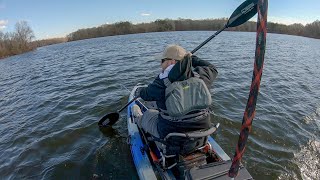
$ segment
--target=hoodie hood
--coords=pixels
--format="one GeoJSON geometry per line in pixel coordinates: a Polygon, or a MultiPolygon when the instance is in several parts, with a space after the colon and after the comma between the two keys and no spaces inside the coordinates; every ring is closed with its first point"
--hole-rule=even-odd
{"type": "Polygon", "coordinates": [[[194,76],[193,72],[192,71],[192,59],[190,55],[188,53],[182,60],[177,62],[172,68],[168,75],[168,80],[169,78],[170,82],[181,81],[188,79],[194,76]]]}

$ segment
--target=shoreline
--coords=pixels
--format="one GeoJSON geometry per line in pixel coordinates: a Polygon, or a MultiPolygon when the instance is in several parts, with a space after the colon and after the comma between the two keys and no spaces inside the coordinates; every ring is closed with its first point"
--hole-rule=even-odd
{"type": "MultiPolygon", "coordinates": [[[[114,36],[128,35],[139,34],[151,33],[168,32],[173,32],[192,31],[217,31],[215,30],[177,30],[173,31],[161,31],[149,32],[131,33],[125,34],[113,35],[97,37],[86,38],[77,40],[69,41],[65,41],[66,38],[53,38],[56,39],[63,39],[65,40],[56,42],[52,43],[49,43],[42,45],[37,46],[29,49],[29,50],[16,54],[11,55],[4,57],[0,57],[0,61],[13,56],[19,55],[33,51],[37,49],[38,48],[47,46],[52,45],[64,43],[85,40],[97,38],[100,38],[114,36]]],[[[315,37],[311,37],[300,35],[289,34],[285,33],[273,32],[266,32],[269,34],[274,34],[287,35],[301,37],[315,39],[320,40],[320,38],[315,37]]],[[[231,30],[226,30],[224,31],[231,32],[256,32],[254,31],[241,31],[233,30],[229,29],[231,30]]],[[[51,39],[45,39],[43,40],[39,40],[31,42],[30,44],[33,44],[37,42],[42,41],[53,40],[51,39]]]]}

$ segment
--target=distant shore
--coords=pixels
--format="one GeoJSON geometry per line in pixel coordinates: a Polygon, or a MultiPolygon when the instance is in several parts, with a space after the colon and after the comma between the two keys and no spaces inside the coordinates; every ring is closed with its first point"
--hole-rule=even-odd
{"type": "MultiPolygon", "coordinates": [[[[106,24],[96,27],[80,29],[67,35],[66,37],[46,39],[33,41],[34,37],[33,32],[29,25],[25,22],[16,25],[16,32],[8,33],[5,34],[0,31],[0,59],[34,50],[38,47],[65,42],[101,37],[110,36],[130,34],[154,32],[179,31],[216,31],[224,27],[224,26],[228,20],[227,18],[222,18],[218,19],[205,19],[201,20],[181,19],[176,20],[166,19],[161,19],[148,23],[133,24],[128,21],[123,21],[112,24],[106,24]],[[25,32],[23,37],[18,37],[20,30],[25,31],[25,32]]],[[[309,24],[304,25],[296,23],[295,24],[287,25],[270,22],[267,23],[268,33],[286,34],[320,39],[320,21],[317,20],[309,24]]],[[[229,31],[256,32],[256,22],[249,21],[240,26],[227,29],[229,31]]]]}
{"type": "MultiPolygon", "coordinates": [[[[127,21],[119,22],[112,24],[106,24],[96,27],[90,28],[80,29],[67,35],[68,41],[74,41],[84,39],[94,38],[99,37],[119,35],[140,33],[153,32],[178,31],[203,31],[201,30],[216,31],[222,29],[229,19],[225,18],[221,18],[219,19],[205,19],[201,20],[181,19],[176,20],[166,19],[160,19],[149,23],[145,23],[133,24],[127,21]]],[[[273,33],[293,35],[301,36],[320,39],[320,21],[318,19],[312,23],[304,25],[295,23],[291,25],[287,25],[270,22],[268,22],[267,27],[269,33],[273,33]]],[[[239,26],[226,29],[229,31],[233,31],[256,32],[256,22],[249,21],[239,26]]]]}

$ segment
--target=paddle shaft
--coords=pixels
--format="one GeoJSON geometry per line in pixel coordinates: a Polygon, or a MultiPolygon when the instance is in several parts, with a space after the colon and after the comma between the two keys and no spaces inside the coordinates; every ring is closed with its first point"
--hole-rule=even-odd
{"type": "Polygon", "coordinates": [[[230,17],[228,21],[224,27],[215,33],[203,42],[193,50],[190,52],[193,54],[215,37],[224,30],[229,27],[235,27],[240,25],[244,23],[254,16],[255,15],[257,11],[256,9],[257,1],[259,0],[247,0],[241,4],[233,13],[230,17]]]}
{"type": "Polygon", "coordinates": [[[133,102],[139,97],[135,97],[130,101],[123,107],[119,110],[116,112],[121,112],[122,111],[133,102]]]}
{"type": "Polygon", "coordinates": [[[227,25],[224,26],[224,27],[215,33],[203,42],[193,50],[190,52],[193,54],[206,44],[220,33],[227,28],[227,25]]]}

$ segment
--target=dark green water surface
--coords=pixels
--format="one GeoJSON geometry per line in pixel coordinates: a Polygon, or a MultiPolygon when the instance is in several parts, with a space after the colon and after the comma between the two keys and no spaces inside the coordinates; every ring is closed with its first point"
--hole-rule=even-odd
{"type": "MultiPolygon", "coordinates": [[[[0,67],[0,179],[91,179],[95,173],[103,179],[137,179],[136,172],[127,142],[126,112],[122,113],[122,119],[111,129],[101,132],[96,123],[105,113],[115,111],[127,102],[128,92],[121,87],[120,83],[130,89],[137,83],[150,83],[160,71],[160,55],[166,45],[178,43],[190,51],[214,32],[168,32],[117,36],[78,41],[39,48],[35,51],[1,60],[0,67]]],[[[255,179],[320,179],[320,40],[284,35],[268,34],[264,69],[256,113],[243,162],[255,179]]],[[[224,32],[196,53],[198,56],[213,63],[218,69],[219,75],[211,90],[213,100],[212,109],[212,122],[221,124],[216,139],[229,156],[233,156],[251,83],[255,46],[255,33],[231,32],[224,32]]]]}

